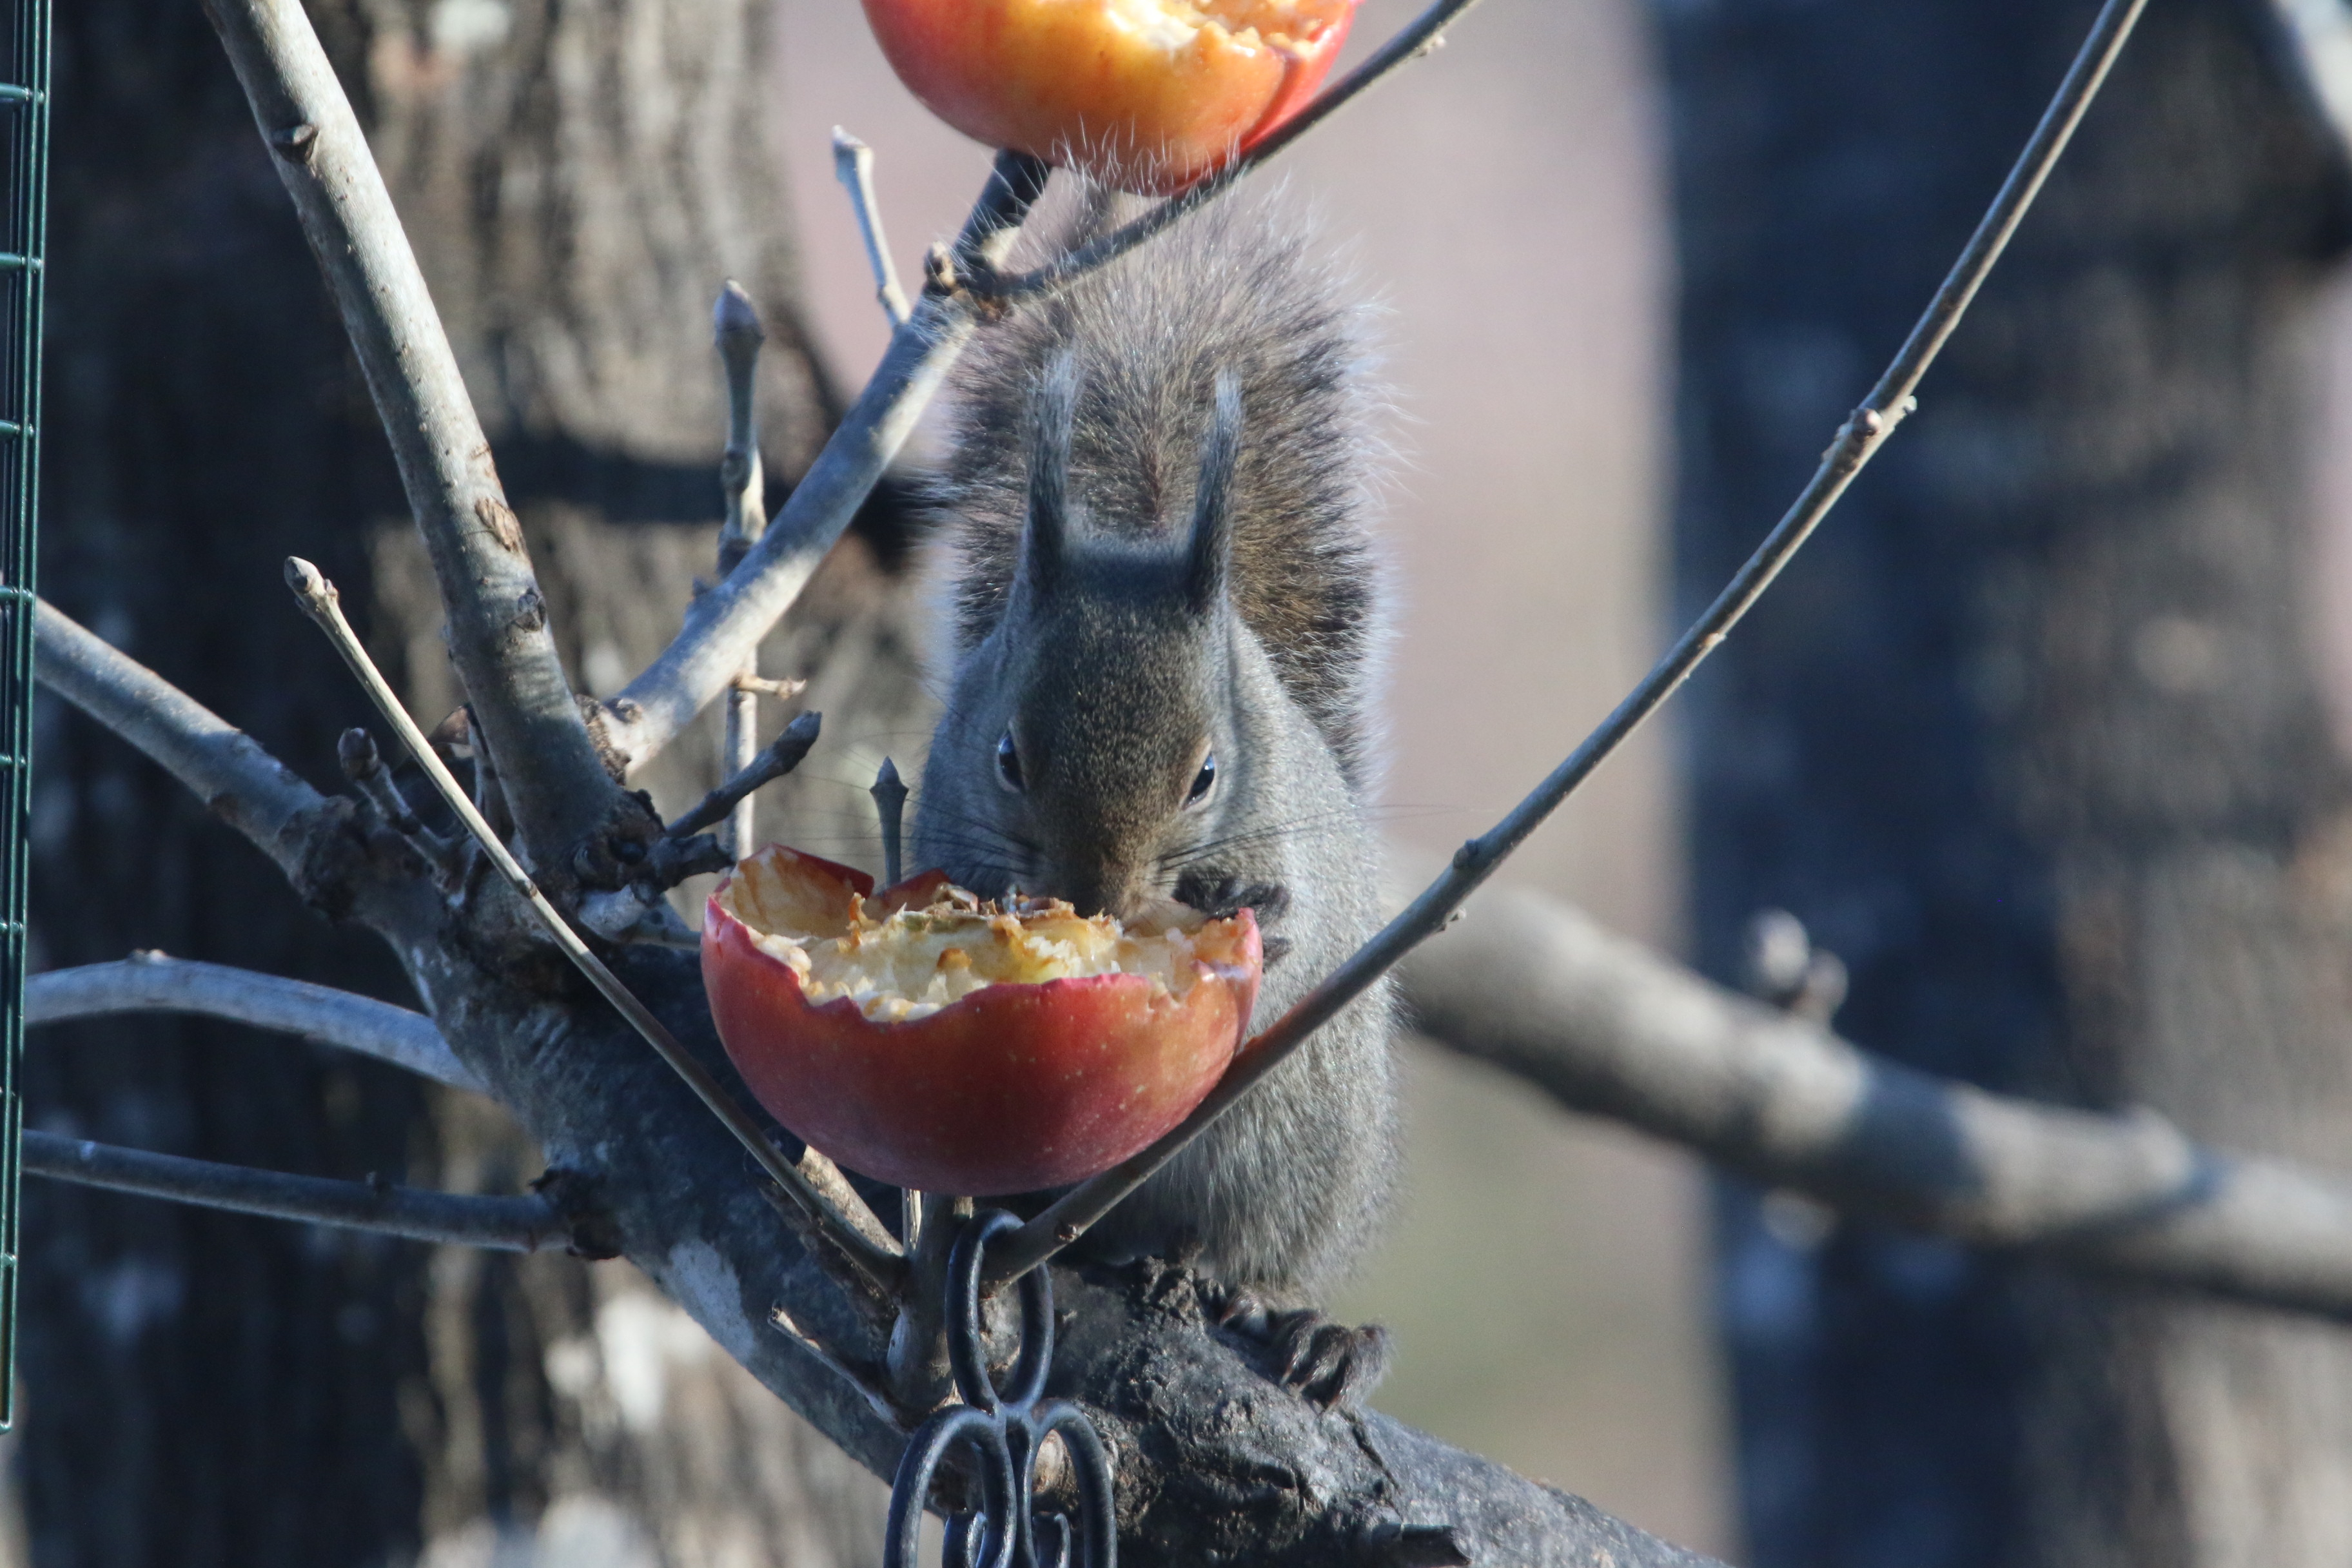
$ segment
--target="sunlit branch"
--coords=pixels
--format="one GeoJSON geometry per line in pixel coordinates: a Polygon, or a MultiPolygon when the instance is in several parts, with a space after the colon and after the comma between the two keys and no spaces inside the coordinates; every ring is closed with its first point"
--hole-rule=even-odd
{"type": "Polygon", "coordinates": [[[562,864],[572,847],[604,824],[621,798],[597,752],[560,662],[518,521],[504,495],[485,436],[419,268],[357,119],[299,0],[205,0],[205,10],[223,42],[330,286],[397,462],[408,502],[428,551],[447,618],[449,649],[473,709],[510,781],[520,838],[537,864],[562,864]]]}

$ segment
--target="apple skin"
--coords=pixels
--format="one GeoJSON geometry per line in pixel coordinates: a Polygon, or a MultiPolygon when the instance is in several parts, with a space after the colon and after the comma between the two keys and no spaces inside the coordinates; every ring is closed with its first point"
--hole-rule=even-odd
{"type": "MultiPolygon", "coordinates": [[[[812,1006],[790,966],[759,949],[748,927],[713,895],[706,908],[701,964],[714,1020],[729,1056],[760,1103],[793,1134],[853,1171],[899,1185],[959,1195],[994,1196],[1065,1185],[1114,1165],[1172,1128],[1207,1095],[1238,1051],[1263,967],[1260,934],[1248,910],[1237,916],[1236,964],[1208,964],[1184,997],[1150,1005],[1151,980],[1142,975],[1111,975],[987,986],[926,1017],[898,1023],[870,1021],[848,997],[812,1006]]],[[[793,856],[803,873],[837,881],[842,910],[851,890],[868,895],[872,879],[824,860],[772,848],[762,853],[793,856]]],[[[931,872],[882,894],[884,904],[926,904],[944,879],[931,872]]]]}
{"type": "Polygon", "coordinates": [[[1265,135],[1305,105],[1328,74],[1349,34],[1358,0],[1324,0],[1319,25],[1289,48],[1246,47],[1206,33],[1172,54],[1112,20],[1102,0],[863,0],[867,17],[887,60],[914,95],[949,124],[989,145],[1027,153],[1056,163],[1075,163],[1118,188],[1151,195],[1180,192],[1265,135]]]}

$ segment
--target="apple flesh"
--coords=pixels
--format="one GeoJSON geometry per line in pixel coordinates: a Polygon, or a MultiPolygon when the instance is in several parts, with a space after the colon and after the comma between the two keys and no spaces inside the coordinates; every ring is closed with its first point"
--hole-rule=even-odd
{"type": "Polygon", "coordinates": [[[950,125],[986,143],[1076,166],[1121,189],[1160,195],[1181,190],[1261,139],[1304,106],[1328,73],[1349,33],[1358,0],[863,0],[869,22],[891,66],[917,98],[950,125]]]}
{"type": "Polygon", "coordinates": [[[719,1037],[758,1100],[796,1136],[852,1170],[907,1187],[984,1197],[1065,1185],[1113,1165],[1171,1129],[1206,1096],[1240,1047],[1263,964],[1259,934],[1250,911],[1213,921],[1179,906],[1125,926],[1107,917],[1082,918],[1058,900],[1022,900],[999,909],[929,873],[877,895],[864,874],[774,845],[742,862],[709,900],[702,936],[703,977],[719,1037]]]}

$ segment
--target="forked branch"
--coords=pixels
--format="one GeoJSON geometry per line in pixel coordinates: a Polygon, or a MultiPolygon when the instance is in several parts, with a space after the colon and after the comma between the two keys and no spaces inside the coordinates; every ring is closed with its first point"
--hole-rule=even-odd
{"type": "Polygon", "coordinates": [[[417,264],[358,121],[299,0],[205,0],[205,11],[221,37],[328,281],[397,461],[408,501],[427,548],[447,617],[450,650],[473,710],[509,782],[520,843],[538,866],[566,867],[571,848],[606,824],[622,798],[602,763],[559,660],[518,521],[503,493],[486,438],[417,264]]]}
{"type": "Polygon", "coordinates": [[[1445,872],[1372,939],[1247,1046],[1215,1089],[1186,1121],[1148,1149],[1059,1198],[991,1255],[992,1275],[1013,1278],[1075,1240],[1212,1123],[1318,1028],[1367,992],[1417,945],[1446,926],[1467,898],[1673,693],[1724,639],[1789,562],[1912,405],[1912,395],[2029,208],[2138,18],[2147,0],[2107,0],[2045,114],[1951,271],[1869,397],[1842,426],[1804,491],[1713,604],[1595,731],[1493,829],[1460,847],[1445,872]]]}

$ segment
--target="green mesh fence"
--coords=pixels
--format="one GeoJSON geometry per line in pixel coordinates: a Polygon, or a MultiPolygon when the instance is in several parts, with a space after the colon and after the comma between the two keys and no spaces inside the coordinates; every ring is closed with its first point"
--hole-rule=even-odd
{"type": "Polygon", "coordinates": [[[5,868],[0,868],[0,1430],[13,1424],[22,1116],[19,1086],[24,1028],[34,650],[34,598],[49,112],[50,0],[5,0],[11,12],[6,58],[0,62],[0,136],[5,136],[5,166],[0,172],[0,846],[5,846],[5,868]]]}

